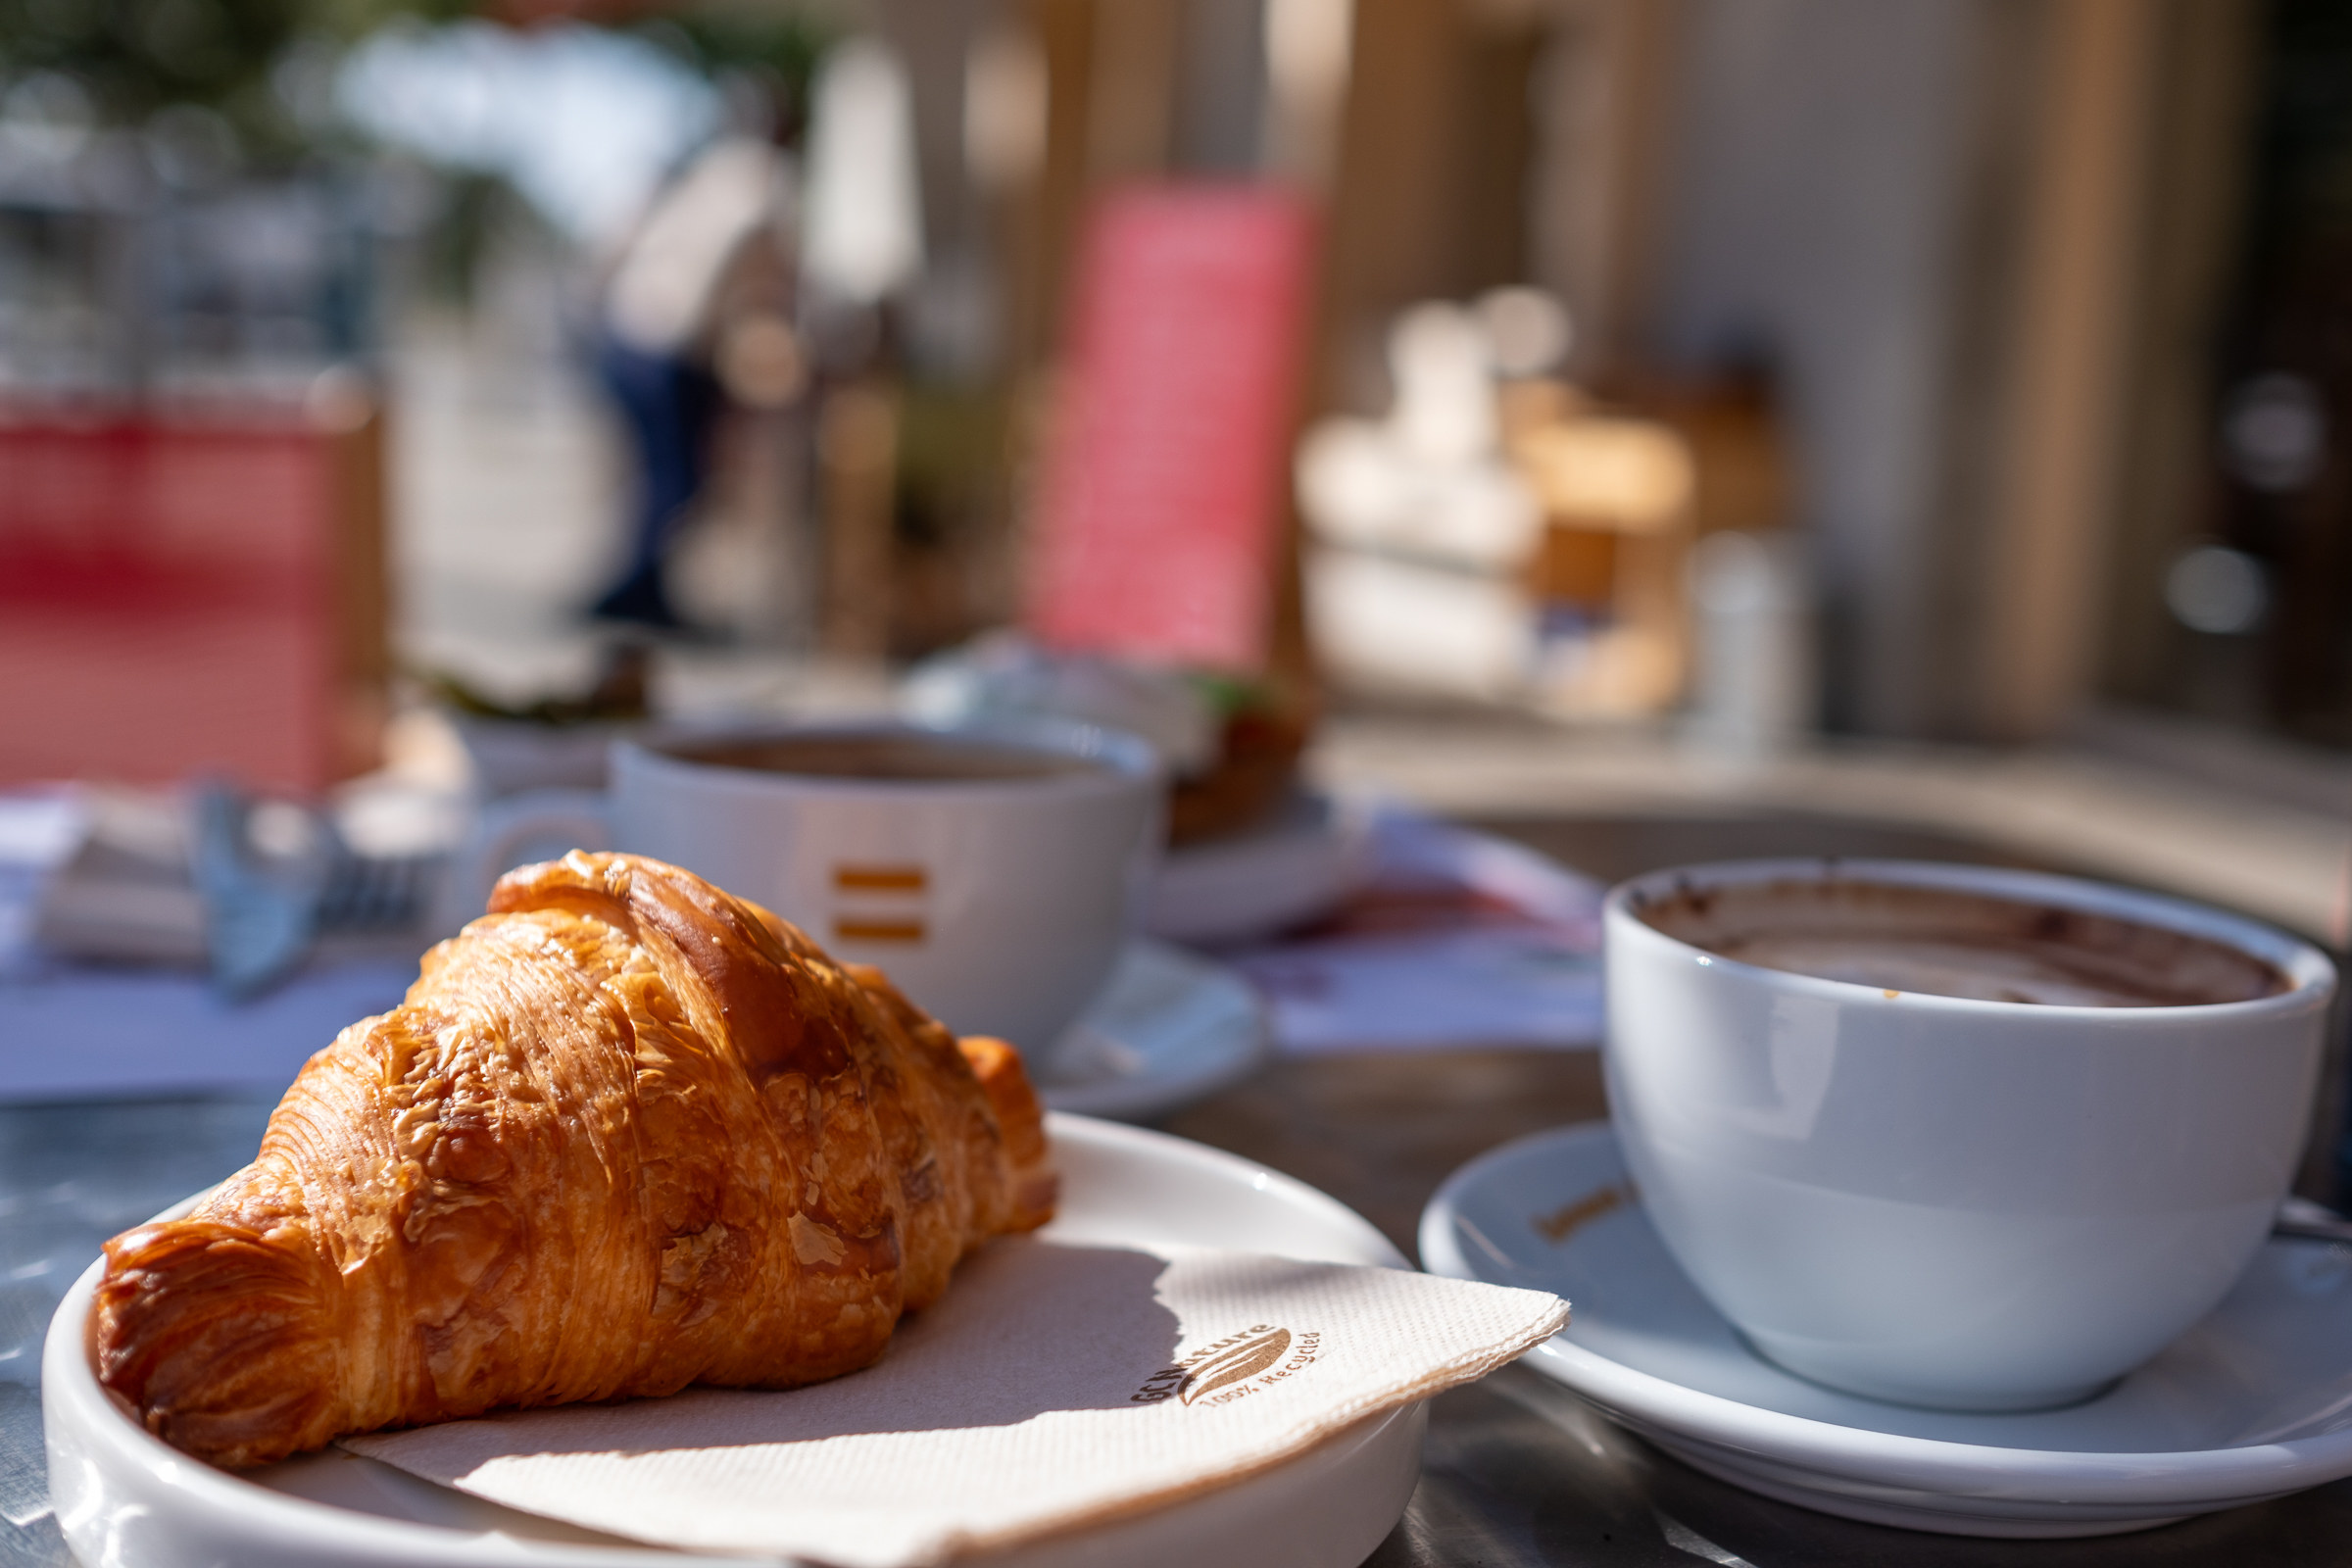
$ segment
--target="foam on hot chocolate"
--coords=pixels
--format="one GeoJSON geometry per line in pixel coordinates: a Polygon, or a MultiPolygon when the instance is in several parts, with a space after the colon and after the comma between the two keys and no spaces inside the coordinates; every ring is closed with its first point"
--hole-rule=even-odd
{"type": "Polygon", "coordinates": [[[1701,886],[1688,883],[1637,906],[1634,912],[1652,927],[1710,952],[1759,966],[1891,991],[2049,1005],[2136,1007],[2221,1004],[2276,994],[2289,988],[2286,977],[2260,957],[2204,937],[2066,907],[1829,874],[1819,877],[1701,886]]]}

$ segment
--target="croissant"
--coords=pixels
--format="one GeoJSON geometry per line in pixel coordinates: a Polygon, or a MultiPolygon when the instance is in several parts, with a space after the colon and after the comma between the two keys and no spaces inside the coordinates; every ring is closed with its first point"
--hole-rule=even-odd
{"type": "Polygon", "coordinates": [[[878,1359],[902,1312],[936,1300],[960,1257],[993,1236],[1043,1224],[1055,1199],[1040,1108],[1011,1047],[955,1037],[901,997],[877,970],[837,966],[795,928],[678,868],[639,857],[575,854],[502,878],[485,916],[429,953],[403,1005],[350,1027],[307,1064],[270,1119],[258,1158],[181,1218],[139,1227],[108,1243],[94,1324],[99,1377],[165,1442],[226,1467],[258,1465],[358,1432],[520,1407],[671,1393],[693,1383],[774,1390],[833,1378],[878,1359]]]}

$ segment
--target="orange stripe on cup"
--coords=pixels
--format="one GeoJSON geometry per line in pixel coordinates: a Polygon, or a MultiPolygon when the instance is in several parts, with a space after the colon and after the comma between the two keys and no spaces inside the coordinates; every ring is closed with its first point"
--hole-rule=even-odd
{"type": "Polygon", "coordinates": [[[837,889],[848,891],[876,892],[920,892],[926,890],[927,874],[921,865],[859,865],[842,864],[835,867],[834,880],[837,889]]]}
{"type": "Polygon", "coordinates": [[[911,920],[837,918],[832,926],[836,941],[851,942],[921,944],[927,937],[924,922],[911,920]]]}

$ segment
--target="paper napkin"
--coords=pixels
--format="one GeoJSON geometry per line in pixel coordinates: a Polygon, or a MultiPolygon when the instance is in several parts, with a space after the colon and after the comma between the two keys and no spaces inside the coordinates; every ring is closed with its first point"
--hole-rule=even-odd
{"type": "Polygon", "coordinates": [[[667,1546],[801,1556],[856,1568],[928,1564],[1169,1502],[1273,1466],[1364,1417],[1482,1377],[1560,1329],[1568,1304],[1551,1295],[1402,1272],[1218,1251],[1080,1246],[1024,1238],[998,1242],[964,1265],[941,1302],[903,1321],[887,1356],[872,1369],[784,1394],[695,1389],[666,1398],[523,1412],[346,1440],[349,1449],[512,1507],[667,1546]]]}

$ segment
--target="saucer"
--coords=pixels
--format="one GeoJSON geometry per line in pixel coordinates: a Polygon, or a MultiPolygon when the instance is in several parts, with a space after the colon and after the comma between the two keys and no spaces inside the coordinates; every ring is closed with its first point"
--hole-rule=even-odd
{"type": "Polygon", "coordinates": [[[1331,911],[1356,886],[1369,866],[1372,817],[1362,807],[1304,790],[1294,792],[1268,820],[1245,832],[1168,852],[1155,875],[1143,922],[1148,931],[1170,940],[1202,945],[1228,945],[1262,939],[1331,911]]]}
{"type": "MultiPolygon", "coordinates": [[[[741,1565],[752,1559],[665,1550],[505,1508],[337,1448],[236,1475],[192,1460],[146,1434],[100,1387],[91,1368],[86,1333],[100,1261],[70,1290],[52,1322],[43,1356],[43,1407],[52,1494],[60,1524],[80,1561],[183,1568],[232,1561],[253,1568],[660,1568],[690,1563],[741,1565]]],[[[1419,1479],[1426,1407],[1418,1403],[1368,1417],[1303,1453],[1241,1481],[1138,1514],[974,1558],[973,1568],[1072,1568],[1100,1562],[1165,1568],[1214,1561],[1221,1568],[1351,1568],[1374,1550],[1401,1514],[1419,1479]]],[[[1042,1234],[1079,1243],[1159,1243],[1235,1249],[1309,1260],[1404,1268],[1404,1258],[1367,1222],[1327,1195],[1235,1156],[1153,1132],[1058,1115],[1049,1125],[1063,1182],[1061,1211],[1042,1234]]]]}
{"type": "Polygon", "coordinates": [[[1886,1404],[1804,1381],[1757,1357],[1687,1279],[1641,1209],[1608,1124],[1589,1123],[1531,1136],[1494,1150],[1449,1176],[1423,1213],[1418,1240],[1424,1264],[1437,1274],[1556,1291],[1574,1302],[1572,1325],[1522,1362],[1587,1397],[1621,1423],[1703,1472],[1785,1501],[1874,1523],[1975,1537],[2077,1537],[2126,1532],[2276,1497],[2352,1474],[2352,1245],[2281,1238],[2270,1240],[2229,1297],[2201,1324],[2097,1397],[2064,1409],[1994,1415],[1936,1411],[1886,1404]]]}
{"type": "Polygon", "coordinates": [[[1274,1047],[1257,993],[1230,968],[1147,938],[1130,944],[1101,997],[1058,1042],[1034,1059],[1032,1069],[1041,1098],[1052,1109],[1136,1122],[1165,1115],[1242,1080],[1265,1063],[1274,1047]]]}

